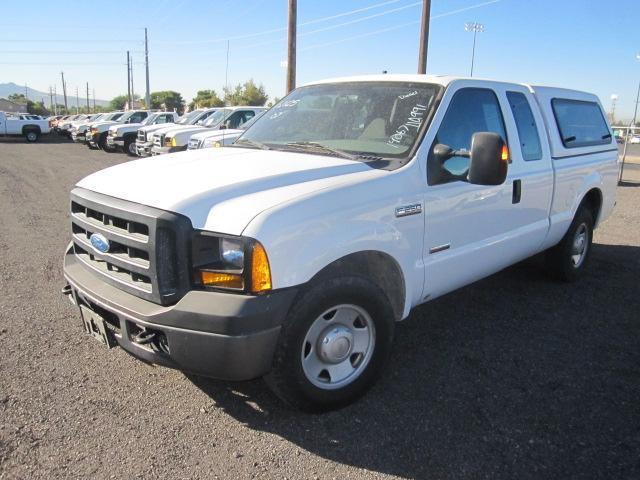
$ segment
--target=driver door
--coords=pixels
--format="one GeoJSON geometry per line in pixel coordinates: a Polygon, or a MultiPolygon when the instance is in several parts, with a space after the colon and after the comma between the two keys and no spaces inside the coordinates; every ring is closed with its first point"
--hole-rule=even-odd
{"type": "Polygon", "coordinates": [[[470,158],[462,157],[453,157],[443,163],[434,153],[435,144],[445,144],[456,150],[470,150],[472,134],[479,132],[493,132],[499,134],[508,145],[503,111],[497,93],[491,88],[462,87],[446,95],[441,106],[445,111],[429,149],[427,157],[427,186],[425,198],[425,238],[423,254],[425,269],[425,285],[423,298],[434,298],[499,270],[510,264],[513,256],[509,250],[508,239],[511,231],[518,227],[518,219],[512,213],[512,187],[509,181],[497,186],[473,185],[465,180],[470,158]]]}

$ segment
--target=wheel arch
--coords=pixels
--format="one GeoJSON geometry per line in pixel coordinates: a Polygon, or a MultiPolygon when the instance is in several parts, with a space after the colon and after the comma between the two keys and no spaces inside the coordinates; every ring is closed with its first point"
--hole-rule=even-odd
{"type": "Polygon", "coordinates": [[[22,130],[22,134],[25,135],[29,132],[30,132],[34,131],[41,135],[41,130],[40,126],[33,124],[26,124],[28,125],[23,125],[22,130]]]}
{"type": "Polygon", "coordinates": [[[332,262],[323,268],[312,277],[310,282],[320,281],[324,278],[345,275],[355,275],[364,277],[372,281],[386,293],[393,309],[396,322],[401,320],[405,309],[406,293],[406,286],[404,276],[401,268],[397,261],[389,254],[378,250],[366,250],[348,254],[332,262]]]}
{"type": "Polygon", "coordinates": [[[579,205],[579,209],[584,206],[591,212],[595,227],[598,223],[603,203],[603,195],[601,190],[597,187],[593,187],[586,192],[581,201],[579,205]]]}

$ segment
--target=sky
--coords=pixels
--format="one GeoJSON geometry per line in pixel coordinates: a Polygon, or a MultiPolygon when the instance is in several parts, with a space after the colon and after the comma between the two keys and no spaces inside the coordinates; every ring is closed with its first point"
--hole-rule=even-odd
{"type": "MultiPolygon", "coordinates": [[[[60,70],[64,70],[69,92],[88,83],[99,99],[109,99],[126,92],[126,51],[131,50],[134,61],[134,90],[144,97],[144,26],[149,31],[150,90],[177,90],[189,101],[200,89],[213,89],[220,93],[225,83],[231,86],[250,79],[263,84],[271,98],[284,96],[286,71],[282,64],[286,57],[287,0],[110,0],[95,7],[80,1],[53,2],[46,0],[2,2],[0,20],[0,83],[13,82],[46,92],[53,84],[61,94],[60,70]],[[227,71],[227,41],[230,48],[227,71]]],[[[584,90],[598,94],[606,110],[611,111],[611,95],[617,95],[616,120],[632,118],[640,76],[640,6],[638,0],[432,0],[427,73],[469,76],[473,34],[464,30],[465,22],[482,22],[485,30],[477,35],[474,76],[499,80],[548,85],[584,90]]],[[[298,34],[297,85],[329,77],[377,73],[415,73],[417,68],[419,28],[422,0],[298,0],[298,34]]]]}

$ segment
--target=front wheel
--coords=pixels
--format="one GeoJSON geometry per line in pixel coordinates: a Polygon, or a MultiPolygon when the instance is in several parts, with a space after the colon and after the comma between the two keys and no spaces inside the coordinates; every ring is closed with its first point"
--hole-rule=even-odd
{"type": "Polygon", "coordinates": [[[137,157],[136,143],[135,139],[125,139],[124,144],[124,151],[130,156],[137,157]]]}
{"type": "Polygon", "coordinates": [[[593,226],[594,222],[592,214],[586,207],[580,207],[569,228],[562,240],[555,246],[547,251],[546,258],[547,268],[553,277],[560,280],[570,282],[577,280],[587,267],[591,252],[593,236],[593,226]]]}
{"type": "Polygon", "coordinates": [[[338,277],[318,282],[300,295],[288,314],[281,331],[271,371],[264,379],[277,395],[292,407],[307,411],[325,411],[345,406],[363,395],[377,380],[390,353],[394,329],[394,314],[386,295],[378,286],[361,277],[338,277]]]}

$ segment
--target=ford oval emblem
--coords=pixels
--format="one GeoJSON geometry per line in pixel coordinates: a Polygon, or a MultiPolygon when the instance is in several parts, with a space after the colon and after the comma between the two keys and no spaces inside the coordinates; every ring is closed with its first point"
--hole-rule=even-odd
{"type": "Polygon", "coordinates": [[[98,251],[102,253],[107,253],[110,248],[110,244],[107,238],[101,234],[97,233],[93,233],[90,237],[90,241],[93,247],[98,251]]]}

